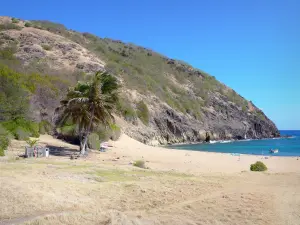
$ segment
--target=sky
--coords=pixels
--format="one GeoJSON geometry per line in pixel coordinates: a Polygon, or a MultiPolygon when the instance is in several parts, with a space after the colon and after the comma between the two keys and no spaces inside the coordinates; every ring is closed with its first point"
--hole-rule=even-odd
{"type": "Polygon", "coordinates": [[[48,20],[64,24],[67,28],[83,32],[89,32],[101,37],[106,37],[132,43],[146,47],[172,58],[182,60],[214,76],[220,81],[231,87],[244,97],[263,110],[269,118],[275,122],[279,129],[300,129],[300,0],[294,0],[185,0],[153,0],[149,1],[143,0],[105,0],[86,0],[82,1],[58,0],[44,1],[34,0],[1,1],[0,14],[25,19],[48,20]]]}

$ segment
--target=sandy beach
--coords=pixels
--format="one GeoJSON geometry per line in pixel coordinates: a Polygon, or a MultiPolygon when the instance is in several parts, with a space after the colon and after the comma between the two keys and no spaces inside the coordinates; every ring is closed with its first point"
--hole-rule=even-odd
{"type": "Polygon", "coordinates": [[[119,155],[125,156],[132,160],[144,159],[145,161],[149,161],[149,167],[158,170],[172,170],[182,172],[187,172],[192,173],[203,172],[205,173],[210,172],[231,173],[245,171],[249,171],[250,164],[260,161],[264,162],[268,168],[268,172],[274,173],[289,172],[300,172],[300,160],[296,157],[279,157],[273,156],[269,157],[250,155],[246,155],[234,156],[230,154],[193,151],[172,149],[168,149],[161,147],[154,147],[145,145],[123,134],[117,142],[111,142],[113,148],[107,154],[115,153],[119,155]]]}
{"type": "Polygon", "coordinates": [[[64,142],[47,135],[42,135],[38,144],[50,147],[52,154],[49,158],[29,159],[16,159],[17,155],[23,152],[26,142],[13,140],[6,157],[0,159],[0,224],[94,224],[130,225],[151,224],[181,225],[185,224],[202,225],[206,224],[219,225],[247,224],[268,225],[295,225],[300,223],[300,161],[295,157],[273,157],[263,160],[261,156],[242,155],[240,157],[228,154],[175,150],[158,147],[146,146],[123,134],[117,142],[110,142],[111,146],[107,152],[92,151],[87,158],[80,158],[72,161],[69,156],[77,152],[78,147],[64,142]],[[267,172],[249,172],[250,164],[258,160],[263,161],[269,168],[267,172]],[[133,166],[132,161],[143,159],[149,169],[141,169],[133,166]]]}

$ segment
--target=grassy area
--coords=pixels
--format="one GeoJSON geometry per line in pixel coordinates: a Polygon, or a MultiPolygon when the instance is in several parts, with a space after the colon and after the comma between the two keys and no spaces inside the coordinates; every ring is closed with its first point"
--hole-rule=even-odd
{"type": "Polygon", "coordinates": [[[0,168],[1,172],[0,179],[1,184],[0,193],[0,221],[4,223],[15,223],[31,225],[36,224],[44,224],[48,225],[61,224],[133,224],[137,222],[144,224],[149,221],[164,224],[186,224],[190,221],[198,221],[202,224],[218,224],[221,220],[223,224],[241,224],[245,221],[249,224],[275,224],[274,221],[284,221],[273,213],[277,209],[273,199],[279,198],[280,205],[295,216],[291,219],[297,221],[297,213],[299,209],[297,188],[300,180],[295,174],[285,175],[252,174],[246,173],[228,176],[211,174],[199,177],[186,174],[163,172],[130,168],[116,168],[112,165],[105,165],[97,161],[82,160],[72,161],[60,158],[50,159],[30,159],[10,161],[0,161],[0,168]],[[294,201],[290,200],[284,205],[282,192],[291,197],[288,193],[292,193],[294,201]],[[294,186],[281,185],[283,181],[294,186]]]}

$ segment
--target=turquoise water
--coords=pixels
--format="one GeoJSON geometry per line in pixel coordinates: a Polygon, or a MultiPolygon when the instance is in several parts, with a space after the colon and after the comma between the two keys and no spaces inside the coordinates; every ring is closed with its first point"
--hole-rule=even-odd
{"type": "Polygon", "coordinates": [[[300,156],[300,131],[281,131],[281,135],[292,135],[292,138],[275,139],[255,140],[249,140],[235,141],[227,143],[198,144],[180,145],[174,145],[169,148],[176,149],[181,149],[197,151],[217,152],[224,153],[231,153],[248,154],[261,155],[288,156],[300,156]],[[269,149],[278,149],[280,153],[273,154],[269,153],[269,149]]]}

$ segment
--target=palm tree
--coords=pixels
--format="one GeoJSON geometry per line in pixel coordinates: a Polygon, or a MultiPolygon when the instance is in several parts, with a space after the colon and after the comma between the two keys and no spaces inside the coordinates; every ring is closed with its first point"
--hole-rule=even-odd
{"type": "Polygon", "coordinates": [[[57,122],[62,125],[68,121],[70,121],[78,126],[80,143],[80,150],[82,155],[85,153],[88,137],[90,133],[97,125],[102,124],[106,126],[110,124],[114,119],[112,114],[118,99],[118,95],[117,91],[119,87],[117,79],[106,72],[97,72],[89,82],[78,82],[76,86],[69,89],[66,98],[61,101],[61,106],[57,108],[57,112],[61,112],[57,122]]]}

